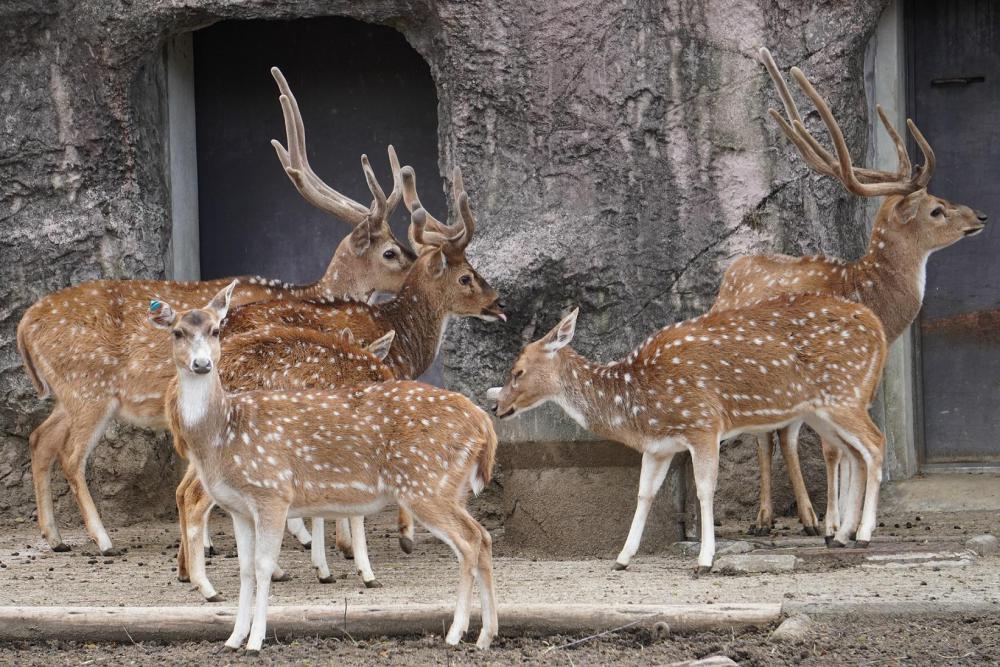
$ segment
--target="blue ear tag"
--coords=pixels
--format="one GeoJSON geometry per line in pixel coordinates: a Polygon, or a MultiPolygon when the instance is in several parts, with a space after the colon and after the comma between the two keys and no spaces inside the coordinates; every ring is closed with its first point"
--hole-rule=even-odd
{"type": "Polygon", "coordinates": [[[159,311],[162,307],[162,302],[155,300],[151,300],[149,308],[151,312],[155,312],[159,311]]]}

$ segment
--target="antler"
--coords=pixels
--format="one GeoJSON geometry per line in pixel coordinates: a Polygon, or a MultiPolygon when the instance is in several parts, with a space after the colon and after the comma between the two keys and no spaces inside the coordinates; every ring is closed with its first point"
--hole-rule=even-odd
{"type": "Polygon", "coordinates": [[[809,166],[819,173],[837,178],[851,192],[866,197],[896,194],[908,194],[926,186],[934,170],[935,160],[933,151],[912,120],[907,119],[907,126],[924,156],[924,164],[915,175],[904,142],[880,106],[875,107],[879,117],[895,146],[899,164],[896,173],[853,167],[847,145],[839,126],[823,97],[818,93],[799,68],[791,67],[791,73],[800,87],[813,102],[820,114],[834,143],[837,155],[833,156],[807,131],[790,92],[769,51],[762,47],[758,53],[782,99],[787,119],[774,109],[769,109],[769,113],[809,166]]]}
{"type": "Polygon", "coordinates": [[[403,198],[406,206],[411,212],[411,240],[417,245],[450,245],[455,251],[462,252],[470,242],[475,229],[475,220],[471,211],[460,168],[456,166],[453,172],[452,186],[454,203],[460,214],[460,222],[449,226],[433,216],[424,209],[417,194],[415,180],[415,172],[411,166],[405,166],[401,171],[403,198]]]}
{"type": "Polygon", "coordinates": [[[392,145],[388,147],[389,159],[393,169],[393,190],[387,198],[375,178],[366,156],[362,156],[362,167],[374,199],[371,206],[367,207],[335,190],[316,175],[309,164],[306,149],[304,125],[297,102],[280,70],[272,66],[271,73],[278,85],[281,94],[279,98],[283,113],[288,144],[287,150],[276,140],[271,141],[279,160],[296,188],[305,199],[316,207],[329,212],[356,227],[367,220],[385,222],[400,200],[402,185],[398,176],[398,161],[392,145]]]}

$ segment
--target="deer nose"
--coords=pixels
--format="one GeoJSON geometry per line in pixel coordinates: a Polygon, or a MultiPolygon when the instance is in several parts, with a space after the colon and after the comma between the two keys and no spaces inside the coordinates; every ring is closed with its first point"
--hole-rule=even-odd
{"type": "Polygon", "coordinates": [[[495,414],[497,414],[498,406],[498,405],[499,404],[495,403],[490,407],[491,411],[495,414]]]}
{"type": "Polygon", "coordinates": [[[205,374],[211,371],[212,367],[212,361],[208,358],[195,358],[192,362],[191,367],[192,371],[198,374],[205,374]]]}
{"type": "Polygon", "coordinates": [[[987,214],[984,213],[980,211],[974,211],[975,215],[980,222],[986,222],[988,218],[987,214]]]}

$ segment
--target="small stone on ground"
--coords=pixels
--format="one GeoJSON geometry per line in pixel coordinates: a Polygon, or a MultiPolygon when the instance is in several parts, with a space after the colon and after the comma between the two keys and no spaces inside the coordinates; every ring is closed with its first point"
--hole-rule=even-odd
{"type": "Polygon", "coordinates": [[[1000,548],[1000,542],[997,537],[991,534],[981,534],[967,540],[965,544],[968,548],[980,556],[987,556],[996,553],[1000,548]]]}
{"type": "Polygon", "coordinates": [[[738,663],[725,656],[713,656],[704,658],[670,663],[669,667],[727,667],[734,666],[738,667],[738,663]]]}
{"type": "Polygon", "coordinates": [[[812,625],[811,618],[805,614],[796,614],[785,619],[771,635],[771,639],[777,641],[795,642],[805,640],[808,635],[812,625]]]}

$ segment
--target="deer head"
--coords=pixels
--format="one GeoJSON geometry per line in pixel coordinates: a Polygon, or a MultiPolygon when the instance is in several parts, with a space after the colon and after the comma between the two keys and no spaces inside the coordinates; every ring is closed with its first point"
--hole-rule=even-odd
{"type": "Polygon", "coordinates": [[[217,366],[220,355],[220,328],[228,310],[233,290],[239,281],[235,280],[216,294],[203,309],[192,309],[179,314],[167,303],[155,300],[150,302],[148,320],[156,327],[171,330],[173,338],[172,353],[174,362],[179,374],[207,375],[217,366]]]}
{"type": "Polygon", "coordinates": [[[352,225],[354,229],[338,246],[327,272],[321,282],[333,283],[349,275],[364,283],[355,286],[354,293],[388,292],[393,294],[399,290],[416,257],[412,251],[395,237],[388,222],[401,197],[398,159],[392,146],[387,147],[393,174],[393,190],[387,197],[376,179],[366,156],[361,156],[362,167],[374,201],[367,207],[341,194],[322,181],[310,167],[306,151],[304,126],[297,102],[280,70],[274,67],[271,72],[279,87],[288,145],[287,149],[276,140],[271,142],[286,173],[301,195],[313,205],[352,225]]]}
{"type": "Polygon", "coordinates": [[[497,400],[493,410],[498,417],[505,418],[534,408],[561,395],[562,387],[560,376],[563,356],[568,353],[567,347],[573,338],[579,309],[575,308],[542,338],[525,346],[512,367],[506,384],[501,388],[491,388],[487,393],[487,398],[497,400]]]}
{"type": "Polygon", "coordinates": [[[836,156],[832,155],[807,131],[792,96],[769,51],[762,47],[759,54],[783,102],[785,116],[770,108],[769,113],[809,166],[816,172],[836,178],[850,192],[863,197],[886,196],[873,230],[873,236],[889,236],[899,239],[918,252],[928,253],[947,246],[966,236],[977,234],[984,229],[987,216],[964,205],[952,203],[928,193],[927,188],[935,168],[935,155],[929,144],[911,119],[907,119],[907,128],[924,156],[924,164],[914,170],[903,140],[880,106],[876,107],[880,120],[895,145],[898,161],[897,172],[872,170],[854,167],[842,132],[826,102],[799,68],[793,66],[789,72],[802,90],[816,106],[834,144],[836,156]]]}
{"type": "Polygon", "coordinates": [[[404,197],[411,212],[411,240],[420,255],[413,270],[418,280],[422,279],[434,284],[440,301],[449,305],[449,311],[452,315],[477,317],[487,321],[506,320],[502,305],[495,290],[476,272],[465,256],[465,250],[472,238],[476,224],[462,180],[460,169],[455,167],[453,179],[454,203],[460,214],[459,222],[451,226],[444,224],[432,216],[422,207],[416,194],[415,175],[412,168],[408,166],[401,170],[404,197]]]}

